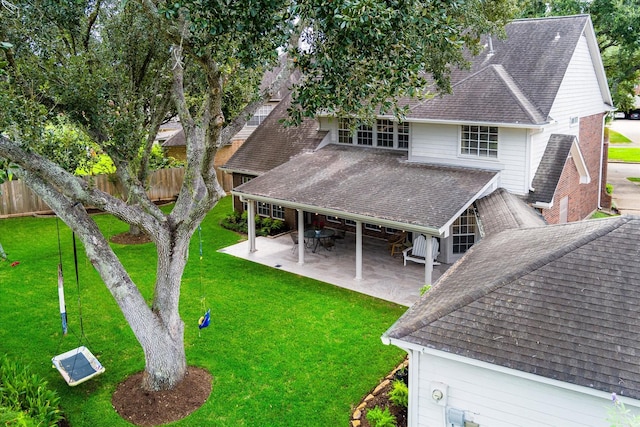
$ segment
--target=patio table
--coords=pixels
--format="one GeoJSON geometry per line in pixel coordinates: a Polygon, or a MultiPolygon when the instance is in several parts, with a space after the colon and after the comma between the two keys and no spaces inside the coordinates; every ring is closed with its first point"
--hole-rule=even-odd
{"type": "Polygon", "coordinates": [[[313,247],[312,253],[315,253],[320,243],[326,250],[330,250],[330,246],[326,244],[329,239],[330,241],[336,232],[332,229],[321,229],[319,230],[307,230],[304,232],[304,236],[307,241],[307,247],[313,247]]]}

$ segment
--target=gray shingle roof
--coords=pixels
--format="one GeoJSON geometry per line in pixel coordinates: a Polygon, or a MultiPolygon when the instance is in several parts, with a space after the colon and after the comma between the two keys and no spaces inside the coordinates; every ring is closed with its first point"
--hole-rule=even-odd
{"type": "Polygon", "coordinates": [[[550,136],[548,143],[535,175],[532,184],[534,190],[529,193],[529,200],[531,203],[542,202],[551,204],[563,170],[566,163],[572,146],[578,139],[572,135],[561,135],[555,134],[550,136]]]}
{"type": "Polygon", "coordinates": [[[318,125],[315,120],[306,119],[299,127],[286,127],[279,122],[287,116],[287,109],[290,105],[290,95],[286,95],[271,112],[227,162],[222,169],[242,172],[252,175],[260,175],[286,162],[294,156],[307,150],[312,150],[318,147],[327,132],[318,130],[318,125]]]}
{"type": "Polygon", "coordinates": [[[456,70],[452,72],[452,87],[453,93],[421,102],[409,101],[412,110],[406,115],[408,119],[456,120],[497,123],[542,124],[546,122],[557,93],[577,44],[589,21],[588,14],[578,16],[515,20],[505,27],[507,37],[503,39],[492,37],[493,53],[487,48],[478,56],[470,58],[471,66],[469,70],[456,70]]]}
{"type": "Polygon", "coordinates": [[[253,195],[300,205],[316,206],[345,213],[439,229],[457,216],[464,207],[471,203],[488,184],[497,177],[497,172],[476,169],[458,168],[406,162],[406,153],[369,148],[329,145],[313,153],[304,153],[264,175],[258,177],[234,189],[234,193],[253,195]]]}
{"type": "Polygon", "coordinates": [[[507,229],[520,228],[537,227],[545,225],[545,221],[539,213],[528,205],[520,198],[510,193],[505,188],[499,188],[486,197],[479,199],[475,202],[478,213],[481,228],[484,235],[494,234],[507,229]]]}
{"type": "Polygon", "coordinates": [[[640,399],[640,365],[637,357],[640,352],[640,319],[638,315],[640,300],[640,217],[617,217],[529,229],[509,230],[489,236],[478,243],[456,264],[445,273],[435,286],[405,313],[387,332],[388,336],[439,350],[562,381],[640,399]]]}

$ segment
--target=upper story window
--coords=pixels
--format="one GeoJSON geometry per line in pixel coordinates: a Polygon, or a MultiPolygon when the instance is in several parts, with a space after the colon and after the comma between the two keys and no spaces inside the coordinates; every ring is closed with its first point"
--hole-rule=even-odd
{"type": "Polygon", "coordinates": [[[380,119],[376,121],[375,126],[360,124],[353,130],[354,119],[340,119],[338,125],[338,143],[387,148],[408,149],[409,143],[409,123],[400,123],[385,119],[380,119]]]}
{"type": "Polygon", "coordinates": [[[498,127],[494,126],[463,125],[461,128],[461,149],[460,153],[463,155],[470,155],[479,157],[498,158],[498,127]]]}
{"type": "Polygon", "coordinates": [[[577,116],[571,116],[569,120],[571,128],[572,127],[577,126],[579,123],[579,117],[577,116]]]}
{"type": "Polygon", "coordinates": [[[274,107],[273,105],[264,105],[259,107],[252,117],[247,123],[248,126],[257,126],[261,124],[267,117],[274,107]]]}

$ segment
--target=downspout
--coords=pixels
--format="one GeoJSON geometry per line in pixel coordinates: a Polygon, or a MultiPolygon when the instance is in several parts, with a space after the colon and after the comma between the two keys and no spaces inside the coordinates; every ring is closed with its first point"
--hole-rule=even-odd
{"type": "Polygon", "coordinates": [[[303,266],[304,262],[304,249],[305,244],[304,239],[304,211],[301,209],[297,209],[298,233],[298,264],[303,266]]]}
{"type": "Polygon", "coordinates": [[[600,158],[599,176],[598,185],[598,194],[597,209],[602,209],[601,202],[601,197],[603,189],[602,190],[603,168],[604,143],[604,139],[606,122],[606,114],[603,114],[602,121],[602,131],[600,145],[601,145],[600,158]]]}
{"type": "Polygon", "coordinates": [[[255,243],[256,237],[255,211],[255,201],[251,199],[247,200],[248,212],[247,225],[248,223],[249,252],[251,253],[256,252],[256,247],[255,243]]]}

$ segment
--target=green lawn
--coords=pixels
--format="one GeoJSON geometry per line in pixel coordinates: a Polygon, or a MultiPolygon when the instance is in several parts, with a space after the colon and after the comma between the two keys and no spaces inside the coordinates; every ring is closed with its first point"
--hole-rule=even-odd
{"type": "MultiPolygon", "coordinates": [[[[402,360],[404,353],[397,348],[383,345],[379,337],[406,309],[400,306],[216,252],[220,248],[238,242],[238,235],[218,227],[219,219],[231,211],[230,198],[225,198],[203,222],[204,258],[199,260],[197,234],[192,242],[190,261],[183,280],[180,310],[186,323],[185,340],[189,364],[206,368],[214,375],[213,393],[203,407],[184,420],[170,425],[189,426],[347,426],[351,408],[391,369],[402,360]],[[212,313],[211,326],[199,332],[197,322],[203,311],[202,296],[212,313]]],[[[81,250],[79,254],[80,295],[86,343],[107,369],[104,374],[76,387],[69,388],[51,365],[51,357],[76,347],[80,341],[72,334],[61,336],[57,296],[58,245],[55,218],[19,218],[0,220],[0,240],[10,260],[0,264],[0,351],[27,364],[61,395],[64,410],[72,426],[128,426],[112,409],[110,398],[118,382],[144,368],[143,354],[115,303],[81,250]],[[11,267],[11,261],[20,261],[19,265],[11,267]]],[[[155,251],[151,244],[135,246],[114,246],[147,298],[151,299],[155,270],[155,251]]],[[[80,333],[71,234],[67,227],[60,221],[67,307],[71,331],[80,333]]],[[[125,231],[127,226],[108,215],[98,215],[97,220],[104,234],[111,235],[125,231]]]]}
{"type": "Polygon", "coordinates": [[[615,144],[620,144],[631,143],[632,141],[628,138],[622,134],[609,128],[609,139],[610,143],[615,144]]]}
{"type": "Polygon", "coordinates": [[[636,147],[623,148],[611,147],[608,149],[609,160],[613,160],[627,162],[640,162],[640,148],[636,147]]]}

